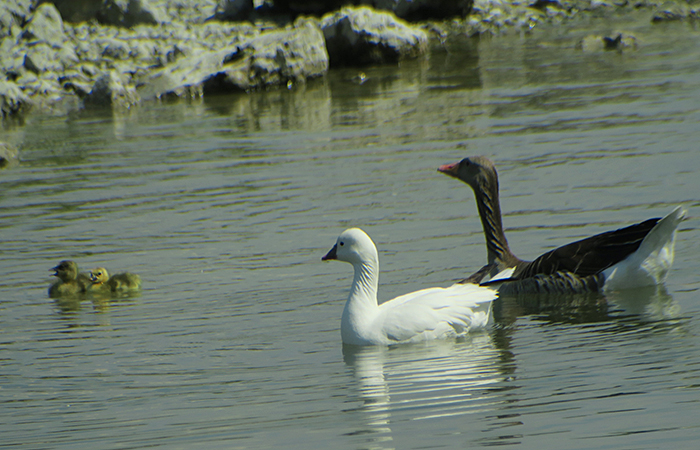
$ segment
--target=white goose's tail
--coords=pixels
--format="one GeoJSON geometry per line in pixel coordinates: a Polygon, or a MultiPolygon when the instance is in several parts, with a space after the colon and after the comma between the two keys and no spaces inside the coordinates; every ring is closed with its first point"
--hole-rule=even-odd
{"type": "Polygon", "coordinates": [[[660,220],[645,237],[637,250],[622,261],[607,269],[603,272],[604,278],[603,290],[615,290],[657,285],[664,282],[673,263],[676,232],[678,225],[686,217],[687,209],[682,206],[678,206],[669,214],[660,220]]]}

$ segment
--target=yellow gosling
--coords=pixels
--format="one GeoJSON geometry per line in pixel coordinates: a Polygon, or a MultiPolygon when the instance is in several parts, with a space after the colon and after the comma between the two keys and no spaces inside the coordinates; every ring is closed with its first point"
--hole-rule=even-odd
{"type": "Polygon", "coordinates": [[[139,275],[126,272],[110,276],[107,270],[101,266],[92,270],[90,274],[90,279],[91,283],[88,289],[91,292],[119,292],[136,291],[141,288],[141,280],[139,275]]]}

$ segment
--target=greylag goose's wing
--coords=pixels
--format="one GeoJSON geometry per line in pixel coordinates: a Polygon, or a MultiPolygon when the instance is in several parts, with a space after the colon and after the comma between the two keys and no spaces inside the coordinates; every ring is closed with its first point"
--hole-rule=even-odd
{"type": "Polygon", "coordinates": [[[644,239],[660,219],[654,218],[640,223],[612,231],[603,233],[568,244],[543,254],[533,261],[522,265],[513,273],[513,278],[522,279],[539,275],[549,275],[559,272],[570,272],[582,277],[597,274],[618,263],[637,250],[644,239]]]}

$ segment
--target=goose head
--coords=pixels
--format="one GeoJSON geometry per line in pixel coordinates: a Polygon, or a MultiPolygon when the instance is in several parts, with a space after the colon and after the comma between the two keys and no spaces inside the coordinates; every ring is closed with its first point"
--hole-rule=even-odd
{"type": "Polygon", "coordinates": [[[63,260],[58,265],[51,269],[54,273],[53,275],[59,278],[61,281],[66,282],[72,281],[76,279],[78,275],[78,265],[74,261],[68,260],[63,260]]]}
{"type": "Polygon", "coordinates": [[[492,161],[483,156],[474,156],[465,158],[457,163],[441,165],[438,169],[438,171],[447,175],[461,180],[469,185],[477,192],[490,190],[495,187],[497,193],[498,185],[498,181],[496,169],[492,161]]]}
{"type": "Polygon", "coordinates": [[[101,284],[107,282],[109,279],[109,275],[106,269],[101,267],[93,269],[90,273],[90,281],[94,284],[101,284]]]}
{"type": "Polygon", "coordinates": [[[372,240],[365,232],[358,228],[351,228],[342,232],[338,238],[336,243],[330,251],[321,259],[325,261],[330,260],[337,260],[347,262],[355,265],[370,262],[376,263],[378,259],[376,247],[372,240]]]}

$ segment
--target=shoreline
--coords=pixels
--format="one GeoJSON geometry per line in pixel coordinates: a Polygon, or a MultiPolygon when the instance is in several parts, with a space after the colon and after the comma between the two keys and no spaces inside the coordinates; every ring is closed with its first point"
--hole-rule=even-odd
{"type": "MultiPolygon", "coordinates": [[[[397,18],[394,14],[363,7],[346,8],[319,18],[300,16],[293,23],[279,25],[269,19],[252,22],[228,22],[183,15],[181,19],[151,24],[140,23],[129,28],[100,24],[93,20],[78,23],[64,22],[54,3],[42,3],[26,17],[4,30],[6,34],[0,43],[0,63],[4,76],[0,81],[0,103],[3,121],[22,121],[30,113],[60,114],[77,109],[127,109],[144,102],[162,99],[197,97],[224,92],[248,92],[275,87],[290,88],[309,79],[320,77],[337,67],[364,67],[375,64],[394,64],[404,59],[424,57],[436,48],[464,38],[470,39],[514,33],[528,33],[540,28],[565,26],[581,19],[606,21],[615,16],[624,17],[633,13],[652,26],[659,22],[698,19],[700,11],[692,9],[684,2],[665,3],[644,1],[632,5],[628,3],[574,1],[523,3],[517,1],[476,1],[470,14],[463,18],[411,23],[397,18]]],[[[583,38],[578,48],[584,50],[626,50],[637,46],[637,37],[628,33],[612,32],[605,35],[591,35],[583,38]]]]}

